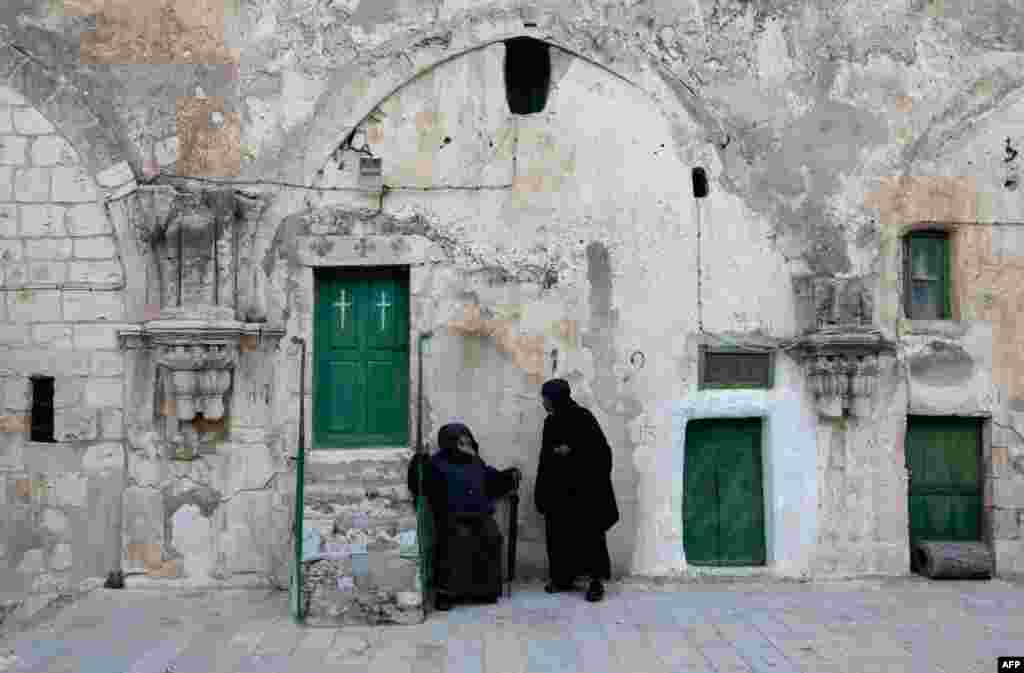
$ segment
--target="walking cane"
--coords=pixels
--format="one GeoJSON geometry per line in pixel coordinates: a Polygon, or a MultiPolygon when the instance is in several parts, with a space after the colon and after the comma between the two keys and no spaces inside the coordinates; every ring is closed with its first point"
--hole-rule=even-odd
{"type": "Polygon", "coordinates": [[[508,569],[506,587],[506,596],[510,598],[511,592],[511,584],[515,577],[516,549],[517,544],[518,520],[517,514],[519,499],[519,481],[517,478],[514,489],[510,496],[509,519],[509,541],[507,561],[507,565],[508,569]]]}
{"type": "Polygon", "coordinates": [[[430,613],[430,596],[433,589],[432,582],[433,567],[432,548],[432,523],[428,519],[433,513],[427,510],[426,496],[424,490],[424,462],[429,453],[423,440],[423,362],[424,342],[432,337],[432,332],[420,332],[417,344],[418,376],[418,390],[417,399],[418,403],[417,422],[416,454],[414,458],[419,460],[417,474],[418,494],[416,498],[417,534],[419,557],[420,591],[424,599],[424,613],[430,613]]]}

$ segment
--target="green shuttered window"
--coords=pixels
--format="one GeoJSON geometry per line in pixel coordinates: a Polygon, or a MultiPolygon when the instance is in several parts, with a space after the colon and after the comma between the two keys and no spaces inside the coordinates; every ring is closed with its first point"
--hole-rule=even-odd
{"type": "Polygon", "coordinates": [[[948,236],[942,232],[915,232],[905,237],[904,254],[904,265],[905,311],[908,319],[931,320],[951,319],[950,265],[949,244],[948,236]]]}

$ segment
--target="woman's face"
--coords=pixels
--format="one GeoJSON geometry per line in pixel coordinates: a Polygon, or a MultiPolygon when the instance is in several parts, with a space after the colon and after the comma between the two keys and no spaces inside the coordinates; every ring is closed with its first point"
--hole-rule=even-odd
{"type": "Polygon", "coordinates": [[[553,406],[550,400],[546,397],[542,396],[542,403],[544,408],[547,413],[553,413],[553,406]]]}
{"type": "Polygon", "coordinates": [[[466,435],[460,435],[458,439],[457,446],[460,451],[467,454],[475,455],[475,452],[472,440],[466,435]]]}

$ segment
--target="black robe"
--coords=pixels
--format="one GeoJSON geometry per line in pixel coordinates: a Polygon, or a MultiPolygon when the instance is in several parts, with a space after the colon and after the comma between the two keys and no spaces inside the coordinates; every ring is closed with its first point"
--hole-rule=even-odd
{"type": "Polygon", "coordinates": [[[611,479],[612,451],[593,413],[569,399],[545,419],[535,493],[535,503],[539,512],[545,517],[550,579],[558,585],[570,585],[577,577],[588,576],[594,579],[610,579],[611,571],[605,533],[620,519],[611,479]],[[561,444],[569,445],[571,451],[563,457],[554,452],[554,448],[561,444]]]}
{"type": "Polygon", "coordinates": [[[466,502],[450,502],[448,483],[444,471],[438,467],[443,459],[451,469],[459,470],[459,466],[469,467],[473,463],[483,468],[485,475],[485,499],[492,503],[516,487],[513,469],[499,471],[487,465],[477,456],[471,457],[456,450],[442,450],[428,458],[418,454],[410,463],[407,476],[407,484],[414,497],[419,495],[419,466],[423,467],[424,491],[431,511],[433,524],[433,539],[430,546],[432,575],[428,580],[430,589],[454,599],[489,600],[497,598],[501,592],[501,579],[503,538],[491,511],[466,511],[466,502]]]}

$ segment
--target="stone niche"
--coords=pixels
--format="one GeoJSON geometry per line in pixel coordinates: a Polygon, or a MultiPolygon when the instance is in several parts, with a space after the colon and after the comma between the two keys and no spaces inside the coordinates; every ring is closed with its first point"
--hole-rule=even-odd
{"type": "Polygon", "coordinates": [[[275,349],[285,329],[267,325],[263,271],[250,256],[256,223],[265,206],[264,200],[227,189],[188,189],[165,185],[143,188],[138,238],[151,247],[158,305],[148,308],[149,320],[120,332],[123,348],[147,351],[154,388],[154,425],[171,458],[188,459],[212,450],[227,436],[227,417],[234,411],[241,352],[275,349]]]}
{"type": "Polygon", "coordinates": [[[840,278],[825,276],[799,276],[794,278],[797,314],[802,333],[792,353],[803,363],[820,415],[827,418],[838,418],[850,414],[861,417],[870,415],[871,401],[877,389],[880,357],[895,350],[895,344],[887,340],[873,324],[874,304],[868,279],[864,277],[840,278]]]}

